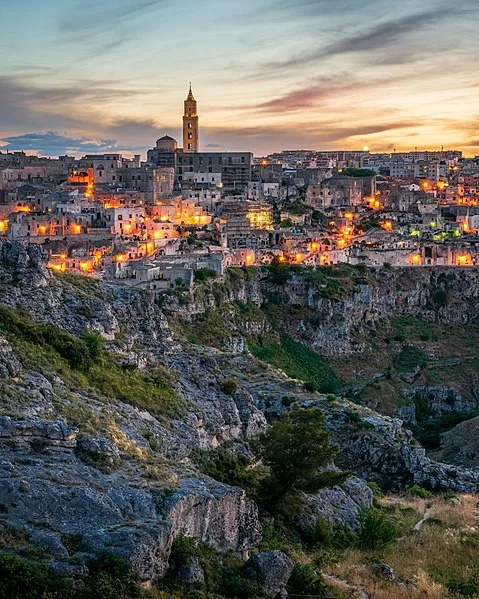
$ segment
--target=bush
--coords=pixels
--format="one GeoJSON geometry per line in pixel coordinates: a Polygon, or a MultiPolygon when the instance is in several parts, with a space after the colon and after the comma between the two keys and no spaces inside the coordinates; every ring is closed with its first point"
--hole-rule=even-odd
{"type": "Polygon", "coordinates": [[[243,488],[248,495],[255,496],[258,488],[261,472],[257,469],[250,468],[251,464],[251,459],[243,455],[234,455],[224,448],[218,448],[211,451],[197,451],[193,457],[201,472],[211,477],[219,482],[243,488]]]}
{"type": "Polygon", "coordinates": [[[373,497],[377,498],[381,498],[385,496],[379,484],[373,481],[367,484],[367,486],[371,489],[373,493],[373,497]]]}
{"type": "Polygon", "coordinates": [[[429,491],[425,489],[417,484],[414,485],[408,489],[408,495],[419,498],[424,499],[428,499],[433,497],[433,494],[429,491]]]}
{"type": "Polygon", "coordinates": [[[203,283],[209,280],[209,279],[213,279],[217,277],[217,273],[213,270],[209,268],[200,268],[195,271],[195,272],[194,276],[196,281],[202,283],[203,283]]]}
{"type": "Polygon", "coordinates": [[[448,592],[453,596],[469,598],[477,597],[479,590],[479,577],[475,574],[471,579],[464,581],[459,581],[456,579],[452,579],[447,585],[448,592]]]}
{"type": "Polygon", "coordinates": [[[331,526],[325,517],[318,519],[315,525],[309,533],[309,541],[312,545],[322,549],[344,550],[354,545],[356,537],[355,533],[346,526],[342,525],[331,526]]]}
{"type": "Polygon", "coordinates": [[[227,395],[234,396],[236,393],[238,389],[238,385],[236,380],[232,378],[223,381],[220,385],[220,387],[223,393],[227,395]]]}
{"type": "Polygon", "coordinates": [[[288,593],[293,594],[314,594],[321,595],[326,591],[321,573],[315,570],[315,568],[310,564],[306,564],[296,563],[287,586],[288,593]]]}
{"type": "Polygon", "coordinates": [[[360,549],[367,550],[381,550],[394,541],[396,533],[395,528],[388,519],[386,515],[379,509],[374,507],[362,507],[359,512],[359,528],[357,534],[357,542],[360,549]]]}
{"type": "Polygon", "coordinates": [[[89,575],[85,578],[83,587],[76,585],[72,580],[60,578],[52,575],[44,564],[38,564],[4,552],[0,557],[0,598],[6,599],[140,599],[148,596],[137,584],[129,564],[114,556],[108,555],[103,556],[89,564],[89,575]]]}
{"type": "Polygon", "coordinates": [[[393,357],[393,365],[397,372],[409,372],[414,370],[418,367],[423,368],[428,365],[429,359],[426,353],[420,348],[412,346],[407,346],[398,354],[393,357]]]}
{"type": "Polygon", "coordinates": [[[59,580],[52,576],[45,565],[34,563],[8,553],[0,554],[0,598],[5,599],[65,599],[75,597],[73,584],[69,581],[63,580],[59,580]]]}

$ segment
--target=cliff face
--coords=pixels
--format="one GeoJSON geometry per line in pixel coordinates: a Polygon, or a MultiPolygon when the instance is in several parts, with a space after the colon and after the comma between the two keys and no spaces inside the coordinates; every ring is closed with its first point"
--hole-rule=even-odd
{"type": "Polygon", "coordinates": [[[443,325],[479,325],[479,270],[463,268],[405,268],[367,270],[367,275],[353,268],[347,269],[340,278],[331,273],[329,281],[316,281],[305,273],[292,271],[279,285],[275,281],[276,277],[266,270],[258,270],[254,276],[246,275],[240,271],[234,275],[229,274],[220,287],[213,280],[208,287],[198,289],[191,299],[184,306],[174,298],[165,302],[165,308],[186,321],[194,319],[208,311],[218,309],[226,303],[236,302],[243,303],[250,302],[260,307],[270,303],[309,310],[314,316],[311,323],[307,318],[285,323],[294,335],[320,353],[333,356],[353,354],[365,350],[364,334],[379,329],[393,317],[404,316],[419,317],[431,322],[443,325]],[[337,281],[339,286],[331,299],[329,285],[331,281],[337,281]]]}
{"type": "MultiPolygon", "coordinates": [[[[418,311],[437,322],[464,322],[467,307],[475,306],[479,279],[474,271],[419,271],[412,283],[399,272],[376,273],[373,282],[355,284],[351,295],[335,300],[323,298],[302,275],[295,275],[282,286],[271,284],[263,273],[254,279],[236,276],[225,284],[202,288],[189,303],[171,298],[163,310],[148,294],[82,277],[50,275],[38,250],[4,243],[0,248],[0,447],[0,510],[3,523],[26,534],[32,544],[46,549],[52,561],[63,562],[108,550],[130,561],[139,577],[148,582],[165,575],[172,543],[177,536],[193,536],[222,552],[230,551],[243,556],[258,544],[261,535],[257,506],[239,489],[221,484],[199,473],[191,456],[195,449],[211,449],[226,441],[245,442],[265,429],[267,423],[294,402],[324,409],[333,438],[342,446],[337,464],[364,478],[394,487],[417,481],[433,488],[476,491],[479,485],[479,472],[431,462],[399,421],[351,403],[305,390],[304,385],[244,353],[243,335],[263,335],[269,326],[264,317],[250,310],[242,319],[234,314],[236,330],[225,331],[226,351],[195,345],[173,334],[164,311],[173,324],[181,317],[195,327],[194,317],[231,302],[261,306],[280,295],[286,303],[319,314],[317,323],[293,321],[291,333],[313,336],[315,347],[342,347],[345,353],[358,350],[354,335],[365,327],[380,326],[387,310],[418,311]],[[106,341],[105,356],[93,359],[88,369],[78,367],[89,350],[84,334],[97,330],[106,341]],[[448,303],[433,307],[434,290],[445,290],[448,303]],[[223,382],[234,377],[239,389],[232,395],[225,394],[223,382]]],[[[322,516],[354,527],[359,507],[371,503],[371,492],[360,478],[351,478],[344,486],[307,498],[306,522],[322,516]]]]}

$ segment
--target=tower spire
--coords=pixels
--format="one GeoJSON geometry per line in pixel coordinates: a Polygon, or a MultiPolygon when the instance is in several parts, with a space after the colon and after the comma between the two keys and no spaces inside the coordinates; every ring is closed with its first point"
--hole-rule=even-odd
{"type": "Polygon", "coordinates": [[[193,152],[197,152],[199,149],[199,121],[197,109],[197,104],[192,91],[192,85],[190,81],[189,93],[184,103],[183,132],[183,150],[188,153],[193,152]]]}

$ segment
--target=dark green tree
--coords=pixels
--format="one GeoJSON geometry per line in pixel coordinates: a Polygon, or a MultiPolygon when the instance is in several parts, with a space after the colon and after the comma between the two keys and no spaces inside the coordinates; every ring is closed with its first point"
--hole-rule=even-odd
{"type": "Polygon", "coordinates": [[[325,416],[319,408],[302,409],[296,404],[289,413],[285,413],[267,430],[260,436],[254,444],[255,453],[270,470],[262,484],[265,498],[275,502],[292,491],[315,492],[322,488],[334,486],[343,483],[349,473],[324,470],[333,462],[339,446],[332,444],[329,432],[325,428],[325,416]]]}

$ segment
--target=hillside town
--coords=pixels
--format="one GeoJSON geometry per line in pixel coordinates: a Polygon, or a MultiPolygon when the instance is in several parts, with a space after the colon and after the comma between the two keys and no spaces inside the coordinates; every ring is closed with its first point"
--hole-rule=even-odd
{"type": "Polygon", "coordinates": [[[182,148],[170,135],[161,136],[143,161],[141,154],[128,159],[120,154],[87,155],[79,159],[69,156],[45,158],[20,152],[0,152],[0,234],[10,240],[39,245],[49,254],[49,268],[55,272],[75,271],[108,279],[119,279],[128,285],[148,289],[155,294],[178,288],[192,288],[197,270],[221,275],[227,267],[285,263],[319,266],[339,263],[402,266],[474,266],[479,264],[479,158],[464,158],[461,151],[415,151],[373,154],[366,148],[360,151],[332,151],[294,150],[255,158],[251,152],[201,152],[198,105],[191,88],[184,103],[182,148]]]}

